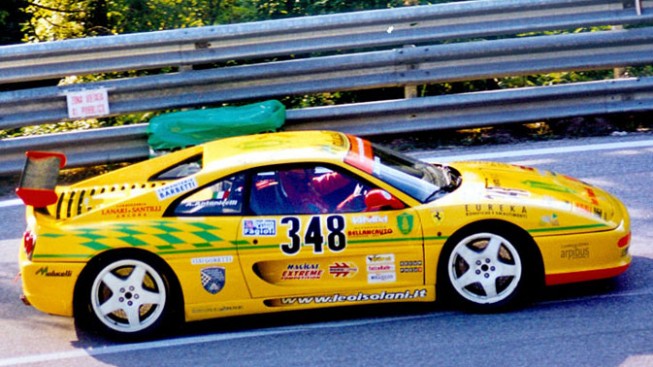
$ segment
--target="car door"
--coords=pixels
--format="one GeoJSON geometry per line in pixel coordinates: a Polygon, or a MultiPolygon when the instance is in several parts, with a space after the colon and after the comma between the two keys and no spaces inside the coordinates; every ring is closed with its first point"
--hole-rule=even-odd
{"type": "Polygon", "coordinates": [[[173,205],[170,215],[174,217],[179,231],[171,234],[179,238],[178,242],[183,242],[189,245],[184,251],[177,251],[174,257],[170,256],[168,261],[175,264],[183,290],[185,302],[188,306],[188,320],[200,319],[237,310],[241,301],[250,298],[239,263],[236,243],[244,206],[244,197],[243,193],[245,178],[244,172],[219,179],[186,195],[173,205]],[[230,307],[231,303],[237,306],[230,307]]]}
{"type": "Polygon", "coordinates": [[[323,165],[311,165],[299,167],[283,166],[256,171],[252,173],[250,203],[251,215],[244,215],[238,238],[238,251],[245,278],[253,297],[272,297],[307,294],[319,294],[421,285],[424,281],[423,266],[422,227],[418,216],[413,209],[404,207],[365,213],[363,192],[376,189],[342,168],[323,165]],[[291,198],[306,183],[319,178],[324,181],[320,188],[304,193],[307,197],[291,198]],[[289,182],[290,170],[302,178],[289,182]],[[332,178],[338,175],[345,177],[339,181],[332,178]]]}

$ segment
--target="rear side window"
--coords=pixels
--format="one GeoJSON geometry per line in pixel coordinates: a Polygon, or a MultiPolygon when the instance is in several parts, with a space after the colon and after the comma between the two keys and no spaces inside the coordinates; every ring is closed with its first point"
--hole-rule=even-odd
{"type": "Polygon", "coordinates": [[[202,154],[197,155],[192,157],[181,162],[150,178],[150,181],[174,180],[182,178],[189,176],[198,172],[202,169],[202,154]]]}

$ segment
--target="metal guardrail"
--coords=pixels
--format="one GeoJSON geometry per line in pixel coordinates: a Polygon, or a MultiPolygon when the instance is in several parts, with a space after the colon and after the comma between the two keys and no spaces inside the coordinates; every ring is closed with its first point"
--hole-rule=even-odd
{"type": "Polygon", "coordinates": [[[112,115],[215,103],[334,91],[400,86],[408,84],[428,83],[489,78],[510,75],[525,75],[577,69],[607,69],[619,66],[653,64],[653,27],[629,30],[507,39],[488,42],[446,44],[284,61],[229,67],[66,86],[14,91],[0,94],[0,128],[6,129],[68,119],[65,95],[68,91],[103,88],[109,90],[112,115]]]}
{"type": "MultiPolygon", "coordinates": [[[[335,106],[288,110],[286,130],[331,129],[358,135],[370,135],[411,131],[433,130],[433,120],[442,128],[464,128],[491,124],[496,125],[517,122],[570,117],[581,115],[590,115],[637,111],[653,106],[653,77],[639,79],[635,78],[596,82],[462,94],[335,106]]],[[[52,135],[7,139],[8,145],[3,147],[3,157],[0,161],[0,174],[17,173],[24,163],[24,152],[29,149],[42,150],[56,149],[64,152],[70,157],[68,165],[71,167],[146,159],[149,155],[146,132],[147,124],[90,130],[52,135]]]]}
{"type": "Polygon", "coordinates": [[[7,83],[58,78],[70,75],[130,70],[137,70],[238,60],[259,59],[272,57],[366,48],[393,47],[409,44],[432,44],[443,41],[475,38],[549,30],[557,30],[589,26],[638,24],[653,20],[653,14],[641,10],[642,0],[494,0],[467,2],[340,14],[260,22],[70,40],[52,43],[39,43],[4,47],[0,53],[0,83],[7,83]]]}
{"type": "MultiPolygon", "coordinates": [[[[65,93],[81,89],[107,88],[112,115],[301,94],[444,82],[587,69],[653,64],[653,27],[614,31],[514,38],[514,34],[603,25],[645,25],[653,21],[653,0],[495,0],[464,2],[220,26],[0,47],[0,86],[19,86],[12,83],[102,72],[180,67],[181,72],[91,83],[0,92],[0,130],[68,119],[65,93]],[[246,65],[193,70],[187,66],[222,62],[237,59],[246,65]]],[[[652,83],[647,79],[420,98],[288,111],[287,129],[330,128],[364,135],[464,127],[576,115],[651,109],[652,83]]],[[[0,174],[14,173],[22,168],[22,152],[29,148],[66,150],[75,166],[146,158],[145,124],[126,127],[34,137],[0,140],[0,174]]]]}

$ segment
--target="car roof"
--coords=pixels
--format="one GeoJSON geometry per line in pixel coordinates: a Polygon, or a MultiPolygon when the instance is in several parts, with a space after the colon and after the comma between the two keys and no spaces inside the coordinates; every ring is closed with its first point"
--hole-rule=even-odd
{"type": "Polygon", "coordinates": [[[229,138],[219,140],[204,144],[204,163],[207,168],[213,165],[256,165],[260,163],[272,164],[315,159],[326,160],[343,160],[349,148],[349,143],[347,138],[343,133],[327,131],[294,131],[292,132],[268,133],[229,138]]]}

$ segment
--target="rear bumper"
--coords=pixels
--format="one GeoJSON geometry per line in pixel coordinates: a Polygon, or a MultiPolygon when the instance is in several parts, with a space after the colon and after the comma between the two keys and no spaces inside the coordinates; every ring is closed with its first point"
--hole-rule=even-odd
{"type": "Polygon", "coordinates": [[[22,284],[24,303],[28,304],[45,313],[64,316],[73,316],[73,297],[75,285],[79,275],[85,264],[75,263],[39,262],[37,263],[27,260],[21,250],[20,261],[20,265],[22,284]]]}

